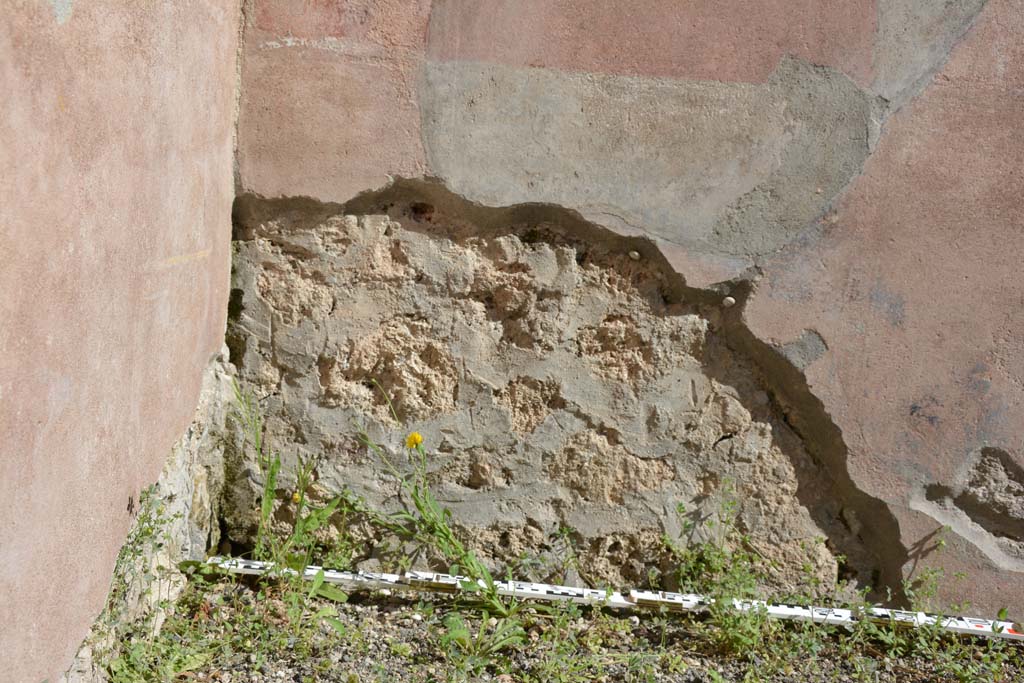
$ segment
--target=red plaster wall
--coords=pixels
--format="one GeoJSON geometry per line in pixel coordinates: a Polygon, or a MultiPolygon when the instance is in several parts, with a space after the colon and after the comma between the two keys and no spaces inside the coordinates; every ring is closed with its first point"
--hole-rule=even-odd
{"type": "MultiPolygon", "coordinates": [[[[1024,339],[1024,289],[1020,276],[1024,250],[1024,150],[1020,137],[1024,123],[1024,1],[991,0],[972,29],[921,95],[889,120],[878,147],[833,214],[824,219],[822,239],[796,243],[765,265],[766,278],[746,311],[753,330],[762,337],[784,343],[798,337],[803,329],[816,329],[828,343],[829,352],[805,371],[813,392],[822,399],[850,447],[850,473],[860,488],[887,501],[900,523],[904,543],[909,549],[943,525],[915,509],[929,484],[949,484],[970,454],[984,446],[999,447],[1024,466],[1024,339]]],[[[922,565],[941,564],[948,574],[966,570],[970,582],[950,587],[949,599],[969,599],[989,614],[1004,605],[1015,615],[1024,614],[1024,588],[1014,574],[999,570],[963,539],[952,536],[950,551],[925,558],[922,565]]]]}
{"type": "Polygon", "coordinates": [[[429,58],[441,60],[486,61],[518,66],[533,66],[584,72],[722,81],[764,82],[784,55],[790,54],[818,64],[836,67],[864,86],[870,79],[875,22],[875,0],[699,0],[691,3],[674,0],[596,0],[588,3],[575,0],[434,0],[431,21],[429,58]]]}
{"type": "Polygon", "coordinates": [[[425,154],[421,140],[417,90],[420,66],[423,62],[430,0],[256,0],[245,33],[243,58],[238,160],[242,189],[267,196],[306,195],[324,199],[348,198],[359,192],[386,184],[388,175],[417,176],[426,173],[425,154]]]}
{"type": "Polygon", "coordinates": [[[254,27],[279,35],[284,35],[300,38],[339,37],[350,33],[354,17],[348,12],[349,6],[334,0],[293,0],[289,2],[256,4],[254,27]]]}
{"type": "Polygon", "coordinates": [[[137,3],[103,0],[77,2],[18,2],[5,8],[0,28],[0,240],[0,552],[0,649],[4,658],[0,681],[35,682],[58,678],[104,603],[116,554],[130,522],[127,501],[157,477],[170,448],[192,418],[202,369],[222,345],[229,273],[229,256],[237,0],[137,3]]]}

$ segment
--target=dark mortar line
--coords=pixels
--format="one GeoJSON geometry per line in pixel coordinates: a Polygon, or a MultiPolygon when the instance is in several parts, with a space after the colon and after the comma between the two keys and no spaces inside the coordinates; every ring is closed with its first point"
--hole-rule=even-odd
{"type": "MultiPolygon", "coordinates": [[[[833,422],[820,399],[813,394],[803,374],[774,347],[757,338],[743,321],[743,309],[754,287],[748,277],[756,277],[758,269],[749,269],[743,276],[702,289],[687,285],[683,274],[676,271],[650,236],[623,236],[583,218],[579,212],[554,204],[528,203],[502,207],[488,207],[454,194],[437,178],[413,179],[399,178],[385,188],[364,192],[343,203],[325,202],[309,197],[264,198],[250,193],[236,197],[234,212],[234,239],[251,239],[257,223],[286,213],[300,229],[317,225],[328,217],[345,214],[389,214],[391,209],[422,203],[436,208],[441,215],[455,216],[474,227],[473,235],[485,236],[515,234],[509,226],[527,224],[552,224],[570,246],[575,241],[584,249],[596,247],[610,253],[638,252],[653,271],[663,276],[666,304],[684,302],[697,308],[715,308],[723,311],[723,325],[714,334],[722,340],[726,349],[758,371],[758,384],[770,397],[780,418],[788,425],[829,480],[843,508],[852,509],[864,528],[857,536],[856,561],[866,557],[872,566],[856,566],[860,578],[871,572],[875,599],[885,599],[888,590],[894,602],[905,603],[901,570],[909,554],[902,544],[898,523],[883,501],[859,489],[850,476],[847,463],[849,452],[838,426],[833,422]],[[727,292],[738,301],[733,308],[721,309],[721,299],[727,292]]],[[[804,503],[807,485],[799,482],[801,469],[794,462],[794,470],[798,476],[798,498],[804,503]]],[[[451,238],[453,230],[437,229],[437,236],[451,238]]],[[[821,523],[818,511],[806,505],[812,517],[821,523]]],[[[424,230],[420,224],[409,228],[424,230]]],[[[557,240],[540,238],[549,243],[557,240]]]]}

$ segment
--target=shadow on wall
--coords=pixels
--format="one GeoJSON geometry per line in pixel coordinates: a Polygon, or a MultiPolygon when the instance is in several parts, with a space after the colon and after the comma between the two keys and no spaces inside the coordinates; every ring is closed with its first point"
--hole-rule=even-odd
{"type": "Polygon", "coordinates": [[[931,484],[924,489],[924,497],[911,502],[911,507],[924,512],[954,530],[957,534],[970,539],[1001,569],[1012,571],[1024,571],[1024,471],[1007,451],[992,447],[983,447],[968,455],[951,485],[931,484]]]}
{"type": "MultiPolygon", "coordinates": [[[[253,227],[263,221],[286,217],[297,224],[313,226],[335,215],[387,214],[408,230],[432,232],[444,238],[450,229],[434,226],[431,216],[454,216],[472,236],[495,238],[514,232],[523,240],[566,245],[575,248],[579,258],[591,250],[621,253],[636,252],[649,268],[658,272],[659,289],[644,294],[659,299],[650,309],[656,311],[685,304],[708,318],[710,329],[701,359],[703,374],[735,390],[746,411],[773,426],[773,442],[788,457],[797,480],[796,496],[826,536],[829,550],[840,557],[840,578],[850,578],[876,589],[875,599],[884,599],[888,589],[898,602],[902,599],[901,569],[911,556],[901,544],[897,523],[884,503],[856,488],[847,472],[847,450],[838,427],[832,422],[799,369],[800,354],[774,348],[755,337],[743,323],[743,306],[752,285],[742,279],[705,289],[688,288],[684,277],[674,271],[655,245],[646,239],[619,235],[584,220],[578,213],[554,205],[529,204],[492,208],[474,204],[448,191],[441,183],[430,180],[398,180],[386,189],[364,193],[344,204],[325,204],[307,198],[263,199],[249,195],[238,197],[235,207],[236,239],[251,239],[253,227]],[[737,305],[722,307],[725,295],[733,297],[737,305]]],[[[238,325],[229,328],[229,345],[236,363],[244,354],[247,340],[238,332],[238,325]]],[[[239,290],[232,297],[231,317],[237,321],[244,307],[239,290]]],[[[732,435],[725,433],[713,444],[729,457],[732,435]]]]}

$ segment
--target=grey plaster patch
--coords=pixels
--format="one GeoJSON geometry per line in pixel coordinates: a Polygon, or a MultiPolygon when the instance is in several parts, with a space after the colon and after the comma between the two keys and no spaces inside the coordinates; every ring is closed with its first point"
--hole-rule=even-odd
{"type": "Polygon", "coordinates": [[[54,13],[55,18],[58,24],[65,24],[70,18],[73,11],[73,0],[49,0],[54,13]]]}
{"type": "Polygon", "coordinates": [[[718,218],[712,232],[711,245],[722,251],[754,257],[773,252],[790,242],[829,206],[833,200],[860,171],[877,135],[883,102],[860,91],[854,82],[839,72],[792,59],[782,61],[766,85],[765,99],[783,101],[788,138],[778,165],[770,176],[752,190],[737,198],[718,218]]]}
{"type": "Polygon", "coordinates": [[[752,259],[780,248],[808,225],[860,169],[877,129],[879,103],[840,73],[787,58],[765,85],[701,82],[575,73],[477,63],[427,63],[424,68],[421,106],[424,141],[431,167],[454,191],[474,201],[496,205],[530,202],[549,202],[571,207],[595,222],[626,232],[643,232],[698,252],[752,259]]]}
{"type": "Polygon", "coordinates": [[[808,329],[803,331],[799,338],[784,345],[780,350],[784,357],[799,370],[803,370],[812,363],[820,358],[827,351],[828,347],[822,336],[815,330],[808,329]]]}
{"type": "Polygon", "coordinates": [[[988,0],[878,0],[878,27],[873,60],[874,77],[872,90],[892,103],[893,108],[898,108],[922,90],[945,62],[951,50],[969,29],[988,0]]]}

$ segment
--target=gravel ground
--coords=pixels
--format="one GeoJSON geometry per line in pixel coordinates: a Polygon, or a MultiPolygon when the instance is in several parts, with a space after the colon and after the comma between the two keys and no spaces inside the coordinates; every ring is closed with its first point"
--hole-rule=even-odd
{"type": "MultiPolygon", "coordinates": [[[[696,683],[763,681],[772,683],[869,681],[873,683],[974,680],[935,673],[934,662],[915,658],[886,658],[869,647],[856,657],[840,657],[836,638],[819,638],[822,648],[816,655],[794,655],[791,662],[769,669],[752,654],[748,660],[714,653],[705,625],[691,619],[646,614],[604,613],[595,610],[570,608],[545,614],[542,608],[526,608],[520,617],[525,627],[524,642],[488,658],[489,663],[474,669],[472,654],[446,638],[445,616],[457,607],[451,600],[431,598],[417,601],[401,595],[353,595],[348,603],[337,605],[333,624],[312,614],[331,604],[311,599],[299,629],[287,617],[287,604],[276,598],[262,600],[248,585],[226,583],[213,585],[179,604],[177,617],[169,621],[160,638],[174,642],[194,642],[198,633],[217,650],[201,665],[175,679],[224,683],[327,683],[490,681],[501,683],[618,681],[696,683]]],[[[1003,667],[1004,681],[1023,681],[1021,647],[1010,647],[1017,664],[1003,667]]],[[[496,619],[484,624],[467,615],[469,630],[493,632],[496,619]]],[[[472,615],[470,607],[460,606],[459,614],[472,615]]]]}

